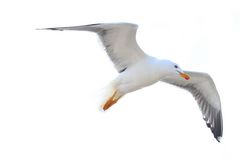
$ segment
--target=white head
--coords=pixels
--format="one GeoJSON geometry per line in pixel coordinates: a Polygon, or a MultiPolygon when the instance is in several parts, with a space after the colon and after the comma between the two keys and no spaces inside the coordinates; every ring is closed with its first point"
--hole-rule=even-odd
{"type": "Polygon", "coordinates": [[[185,73],[184,72],[179,66],[179,65],[171,61],[167,60],[161,60],[161,65],[165,72],[166,76],[176,76],[176,75],[180,77],[186,79],[184,80],[188,80],[190,79],[189,75],[188,75],[185,73]]]}

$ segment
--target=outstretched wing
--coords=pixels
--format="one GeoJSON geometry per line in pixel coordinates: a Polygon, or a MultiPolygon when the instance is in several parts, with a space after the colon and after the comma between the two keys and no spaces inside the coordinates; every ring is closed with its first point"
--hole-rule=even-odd
{"type": "Polygon", "coordinates": [[[223,131],[222,115],[220,98],[214,83],[212,79],[209,75],[205,73],[191,72],[186,71],[185,73],[186,73],[190,76],[190,80],[185,80],[181,78],[177,77],[166,77],[163,81],[174,85],[185,89],[192,93],[192,94],[195,98],[199,106],[203,116],[203,119],[206,121],[207,125],[211,130],[216,140],[220,142],[220,138],[222,137],[223,131]]]}
{"type": "Polygon", "coordinates": [[[108,55],[114,64],[118,72],[122,72],[128,68],[126,67],[128,67],[140,60],[146,56],[142,50],[141,50],[136,41],[136,35],[137,27],[139,27],[135,24],[127,23],[104,23],[102,24],[94,24],[79,26],[66,27],[46,28],[45,29],[53,30],[57,30],[61,31],[66,30],[87,31],[94,32],[98,34],[108,54],[108,55]]]}

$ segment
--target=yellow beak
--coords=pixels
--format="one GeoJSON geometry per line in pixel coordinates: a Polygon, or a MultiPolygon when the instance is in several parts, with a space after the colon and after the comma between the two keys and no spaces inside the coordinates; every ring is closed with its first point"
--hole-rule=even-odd
{"type": "Polygon", "coordinates": [[[188,75],[184,73],[179,73],[180,76],[185,79],[188,80],[190,79],[189,75],[188,75]]]}

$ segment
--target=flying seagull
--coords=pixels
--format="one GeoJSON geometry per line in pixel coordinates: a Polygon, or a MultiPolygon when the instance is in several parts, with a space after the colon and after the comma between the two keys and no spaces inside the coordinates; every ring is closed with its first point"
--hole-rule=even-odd
{"type": "Polygon", "coordinates": [[[193,95],[197,102],[208,127],[210,128],[215,138],[219,143],[223,132],[223,128],[221,106],[220,98],[212,78],[206,73],[187,71],[183,71],[178,64],[168,60],[160,60],[144,53],[138,45],[136,41],[136,34],[138,26],[136,24],[128,23],[99,23],[97,24],[91,24],[87,25],[66,27],[44,28],[42,29],[64,31],[62,30],[84,31],[88,31],[97,33],[101,40],[105,48],[107,53],[119,74],[107,87],[106,94],[103,102],[100,108],[104,111],[108,109],[126,94],[161,81],[174,85],[187,90],[193,95]]]}

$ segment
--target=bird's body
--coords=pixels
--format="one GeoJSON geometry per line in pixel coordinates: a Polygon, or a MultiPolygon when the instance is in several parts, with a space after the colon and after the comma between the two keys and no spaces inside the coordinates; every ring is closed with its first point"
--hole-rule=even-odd
{"type": "Polygon", "coordinates": [[[118,86],[119,91],[123,94],[127,94],[128,93],[142,88],[148,86],[157,82],[162,78],[164,77],[164,74],[161,69],[161,61],[153,57],[148,56],[150,57],[145,58],[134,65],[128,68],[123,72],[119,74],[119,75],[116,79],[118,86]],[[157,67],[158,69],[158,70],[156,69],[157,67]]]}
{"type": "Polygon", "coordinates": [[[160,81],[162,81],[185,89],[192,93],[198,103],[204,119],[214,135],[214,136],[219,142],[222,135],[222,128],[223,130],[221,107],[220,99],[214,83],[210,76],[205,73],[184,71],[175,63],[168,60],[160,60],[145,54],[137,44],[136,37],[137,25],[129,23],[105,23],[103,24],[93,24],[81,26],[66,27],[46,28],[44,29],[57,30],[68,30],[87,31],[94,32],[98,34],[108,54],[119,74],[117,78],[112,81],[107,88],[106,94],[100,109],[104,110],[104,111],[108,109],[122,97],[128,93],[132,92],[160,81]]]}

